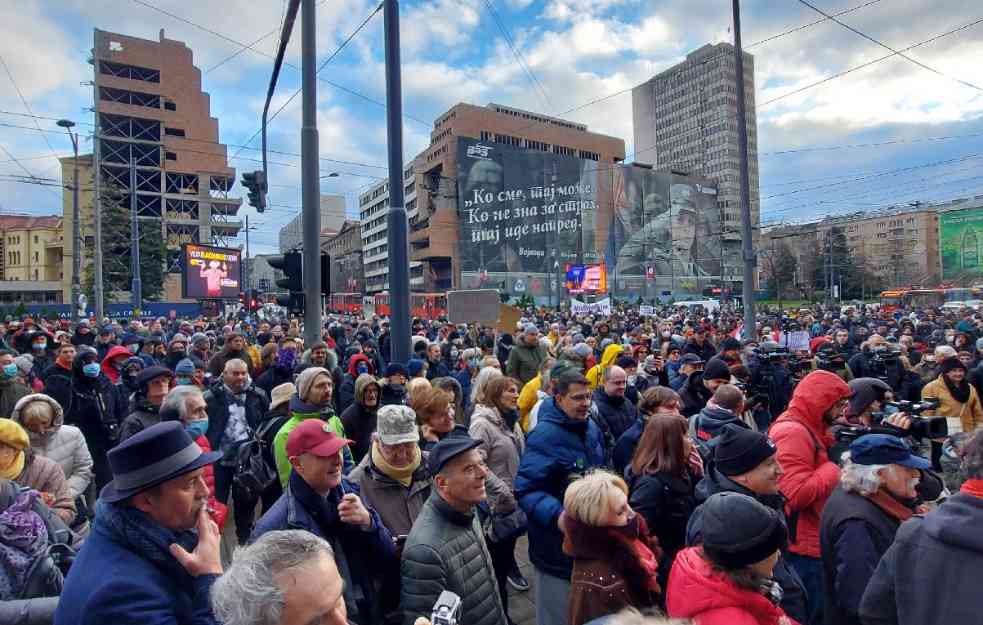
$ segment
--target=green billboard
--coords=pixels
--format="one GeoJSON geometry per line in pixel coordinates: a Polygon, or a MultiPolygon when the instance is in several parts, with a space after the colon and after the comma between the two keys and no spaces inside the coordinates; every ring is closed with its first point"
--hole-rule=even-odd
{"type": "Polygon", "coordinates": [[[983,277],[983,206],[943,212],[939,216],[939,244],[940,248],[943,280],[961,282],[983,277]]]}

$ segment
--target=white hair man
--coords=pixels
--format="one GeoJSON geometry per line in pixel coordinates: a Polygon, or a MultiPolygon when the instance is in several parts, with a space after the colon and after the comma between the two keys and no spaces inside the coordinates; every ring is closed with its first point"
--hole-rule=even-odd
{"type": "Polygon", "coordinates": [[[333,548],[324,539],[303,530],[283,530],[266,533],[247,548],[239,550],[229,570],[214,583],[211,594],[212,609],[218,621],[226,625],[305,625],[311,623],[321,623],[329,625],[347,625],[347,615],[343,592],[343,582],[335,562],[333,548]]]}

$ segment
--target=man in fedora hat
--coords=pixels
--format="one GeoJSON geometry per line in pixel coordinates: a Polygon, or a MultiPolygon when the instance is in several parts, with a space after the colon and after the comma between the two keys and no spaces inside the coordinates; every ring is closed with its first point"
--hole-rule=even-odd
{"type": "Polygon", "coordinates": [[[209,601],[210,586],[222,572],[219,551],[219,532],[207,511],[208,488],[203,477],[204,467],[220,459],[221,452],[203,453],[177,420],[155,424],[137,433],[108,453],[114,479],[102,489],[91,532],[67,576],[54,621],[57,625],[99,625],[110,623],[174,624],[179,623],[215,624],[209,601]]]}

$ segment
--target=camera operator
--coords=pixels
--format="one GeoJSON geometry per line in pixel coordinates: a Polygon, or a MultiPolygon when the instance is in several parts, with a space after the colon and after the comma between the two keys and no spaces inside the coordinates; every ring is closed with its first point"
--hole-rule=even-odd
{"type": "Polygon", "coordinates": [[[811,370],[825,370],[834,373],[842,379],[847,382],[853,379],[853,374],[848,365],[847,360],[843,353],[839,351],[834,343],[830,342],[825,342],[817,348],[815,357],[811,360],[811,370]]]}
{"type": "Polygon", "coordinates": [[[891,387],[895,398],[903,400],[914,401],[919,401],[919,385],[918,376],[908,371],[900,359],[900,351],[889,345],[883,336],[876,334],[868,339],[864,344],[861,352],[853,357],[848,364],[853,375],[858,378],[865,377],[877,378],[885,382],[891,387]]]}
{"type": "Polygon", "coordinates": [[[791,397],[793,386],[791,374],[788,367],[789,353],[780,351],[779,344],[770,341],[763,341],[758,350],[753,351],[748,361],[748,368],[751,374],[748,392],[749,401],[752,397],[767,397],[766,405],[769,415],[769,421],[778,415],[785,411],[791,397]]]}

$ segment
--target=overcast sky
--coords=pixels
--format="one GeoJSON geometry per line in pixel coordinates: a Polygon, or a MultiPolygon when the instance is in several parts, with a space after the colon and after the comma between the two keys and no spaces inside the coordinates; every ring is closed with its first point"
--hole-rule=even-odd
{"type": "MultiPolygon", "coordinates": [[[[763,222],[793,220],[917,201],[937,201],[983,193],[983,22],[906,52],[916,62],[895,56],[813,87],[808,85],[892,53],[829,20],[755,45],[752,44],[823,18],[796,0],[759,0],[743,2],[743,39],[755,59],[763,222]]],[[[410,159],[428,143],[431,121],[459,100],[481,105],[493,102],[561,116],[588,124],[591,130],[623,137],[633,153],[630,91],[563,115],[570,109],[639,84],[703,44],[732,40],[730,1],[717,0],[406,0],[401,3],[405,153],[410,159]],[[541,88],[535,87],[508,43],[511,38],[541,88]]],[[[88,62],[93,27],[155,40],[160,30],[192,48],[225,143],[240,145],[257,131],[283,10],[284,0],[0,0],[0,57],[0,143],[21,165],[0,149],[0,213],[60,214],[60,189],[4,181],[6,175],[60,176],[55,156],[71,153],[65,135],[35,130],[59,130],[52,121],[10,115],[19,113],[91,122],[92,90],[79,83],[93,79],[88,62]],[[256,42],[256,52],[235,44],[256,42]]],[[[358,190],[385,175],[384,63],[381,10],[346,48],[322,70],[318,88],[321,157],[359,164],[320,162],[322,173],[341,172],[342,176],[323,180],[322,192],[346,193],[353,214],[358,190]]],[[[860,7],[837,19],[897,51],[983,19],[983,7],[978,0],[816,0],[813,4],[830,13],[860,7]]],[[[297,213],[300,201],[299,157],[272,154],[270,211],[258,217],[250,206],[240,211],[261,227],[250,235],[254,253],[274,251],[277,230],[297,213]]],[[[319,60],[325,59],[377,6],[372,0],[328,0],[317,5],[319,60]]],[[[298,97],[271,125],[270,148],[299,154],[301,101],[298,97]]],[[[300,87],[300,71],[285,66],[274,109],[300,87]]],[[[298,19],[288,61],[299,67],[300,23],[298,19]]],[[[230,148],[229,154],[256,159],[256,150],[230,148]]],[[[257,168],[253,161],[234,160],[238,172],[257,168]]]]}

